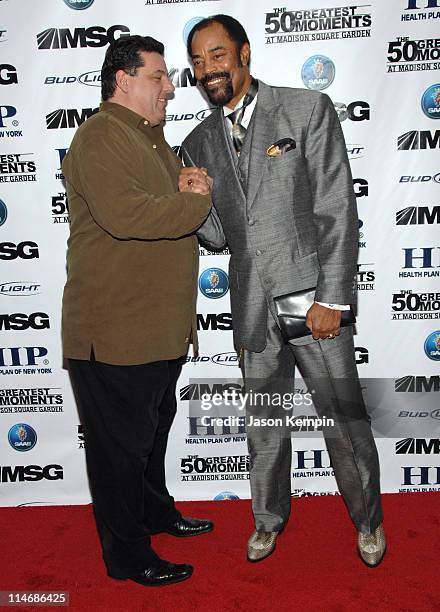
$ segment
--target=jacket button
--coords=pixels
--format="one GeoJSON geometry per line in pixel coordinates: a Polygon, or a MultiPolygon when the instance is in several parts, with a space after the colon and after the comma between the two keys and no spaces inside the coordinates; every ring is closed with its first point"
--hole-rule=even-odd
{"type": "Polygon", "coordinates": [[[253,226],[255,223],[255,219],[250,218],[249,220],[248,218],[248,224],[249,226],[253,226]]]}
{"type": "Polygon", "coordinates": [[[263,251],[259,249],[257,249],[255,253],[257,255],[255,256],[259,256],[264,253],[263,252],[263,251]]]}

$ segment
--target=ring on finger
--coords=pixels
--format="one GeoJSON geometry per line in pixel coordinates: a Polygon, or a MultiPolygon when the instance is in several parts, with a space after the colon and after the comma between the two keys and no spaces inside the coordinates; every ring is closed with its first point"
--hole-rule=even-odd
{"type": "Polygon", "coordinates": [[[194,185],[193,184],[193,181],[190,177],[187,181],[187,185],[190,186],[194,185]]]}

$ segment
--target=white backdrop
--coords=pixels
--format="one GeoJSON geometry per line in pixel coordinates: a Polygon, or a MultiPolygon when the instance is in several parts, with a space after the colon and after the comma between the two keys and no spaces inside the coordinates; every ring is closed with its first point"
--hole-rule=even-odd
{"type": "MultiPolygon", "coordinates": [[[[253,74],[270,84],[303,87],[302,72],[309,70],[306,85],[324,87],[339,112],[351,161],[360,218],[359,282],[360,298],[356,343],[360,377],[381,380],[382,390],[372,408],[382,467],[383,491],[440,489],[439,438],[440,278],[440,166],[439,161],[440,129],[440,0],[375,0],[369,4],[355,5],[333,0],[306,0],[275,8],[270,0],[179,0],[126,0],[125,4],[100,0],[0,0],[0,505],[89,503],[82,435],[69,380],[62,363],[60,335],[61,296],[65,278],[65,254],[68,231],[68,209],[59,165],[76,129],[100,104],[99,72],[108,41],[125,33],[151,35],[165,43],[167,63],[176,86],[175,99],[168,104],[166,139],[176,147],[209,111],[189,71],[184,37],[192,19],[222,12],[236,16],[244,25],[251,41],[253,74]]],[[[232,342],[229,295],[226,291],[216,300],[199,293],[200,357],[186,364],[178,386],[179,410],[170,438],[167,465],[169,488],[177,499],[249,498],[245,434],[235,428],[209,430],[190,417],[189,405],[202,388],[190,379],[203,378],[211,386],[218,379],[240,377],[232,342]]],[[[335,494],[336,486],[321,437],[299,437],[295,437],[291,487],[294,495],[335,494]]],[[[214,267],[227,272],[228,254],[212,255],[201,248],[200,273],[214,267]]]]}

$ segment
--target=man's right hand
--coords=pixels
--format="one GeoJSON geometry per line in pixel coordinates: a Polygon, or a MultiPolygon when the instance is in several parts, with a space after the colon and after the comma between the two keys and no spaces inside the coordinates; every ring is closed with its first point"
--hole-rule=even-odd
{"type": "Polygon", "coordinates": [[[178,181],[178,187],[180,192],[197,193],[203,195],[207,195],[211,193],[213,183],[213,179],[208,174],[206,168],[186,167],[181,169],[178,181]]]}

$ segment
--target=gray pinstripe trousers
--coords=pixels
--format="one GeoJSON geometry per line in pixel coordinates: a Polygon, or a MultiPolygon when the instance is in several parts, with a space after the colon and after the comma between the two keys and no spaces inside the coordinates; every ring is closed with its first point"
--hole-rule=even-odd
{"type": "MultiPolygon", "coordinates": [[[[335,419],[336,427],[323,431],[338,487],[357,531],[372,533],[383,519],[380,497],[380,474],[377,450],[363,399],[356,366],[352,327],[341,328],[341,334],[335,338],[315,341],[311,336],[284,344],[272,315],[268,313],[267,347],[260,353],[244,350],[242,364],[246,390],[274,393],[292,392],[294,385],[294,370],[297,365],[309,390],[313,387],[313,403],[318,416],[335,419]]],[[[280,531],[285,525],[289,517],[291,496],[291,437],[284,427],[261,427],[249,426],[250,416],[279,415],[286,410],[256,407],[248,405],[246,411],[248,421],[247,434],[250,463],[250,481],[253,511],[256,529],[266,531],[280,531]]]]}

